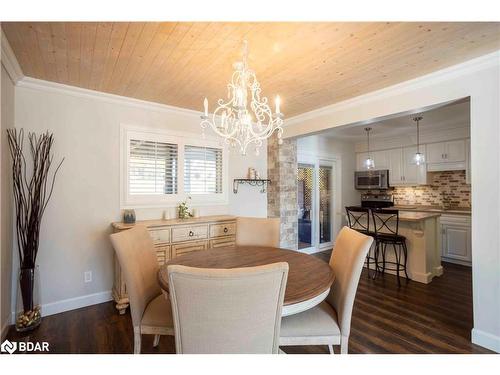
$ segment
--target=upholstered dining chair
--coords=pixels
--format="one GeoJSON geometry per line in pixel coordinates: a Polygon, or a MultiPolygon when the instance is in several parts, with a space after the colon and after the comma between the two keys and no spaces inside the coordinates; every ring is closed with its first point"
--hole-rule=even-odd
{"type": "Polygon", "coordinates": [[[159,267],[152,240],[145,226],[136,226],[130,229],[111,235],[111,240],[124,276],[129,298],[134,335],[134,354],[140,354],[141,348],[141,334],[155,334],[153,345],[158,346],[160,335],[174,335],[174,330],[172,317],[171,304],[163,294],[157,281],[157,274],[159,267]]]}
{"type": "Polygon", "coordinates": [[[345,226],[340,232],[335,241],[335,245],[329,263],[335,275],[335,280],[325,301],[311,309],[298,314],[285,317],[282,320],[280,339],[280,346],[299,345],[328,345],[330,351],[333,355],[333,345],[341,345],[341,354],[346,354],[348,350],[348,344],[353,306],[360,276],[362,271],[364,260],[373,241],[373,238],[345,226]]]}
{"type": "Polygon", "coordinates": [[[265,354],[279,353],[279,335],[283,303],[289,264],[282,262],[261,266],[231,269],[211,269],[195,268],[178,265],[168,266],[169,289],[174,322],[176,353],[193,354],[252,354],[256,353],[265,354]]]}
{"type": "Polygon", "coordinates": [[[236,246],[255,246],[280,247],[280,218],[265,218],[243,217],[237,217],[236,246]]]}

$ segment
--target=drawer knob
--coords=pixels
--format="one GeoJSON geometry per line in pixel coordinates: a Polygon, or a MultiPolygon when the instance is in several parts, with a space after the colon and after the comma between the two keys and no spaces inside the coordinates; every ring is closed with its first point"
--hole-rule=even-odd
{"type": "Polygon", "coordinates": [[[190,237],[194,236],[194,232],[193,231],[189,231],[189,235],[190,237]]]}
{"type": "Polygon", "coordinates": [[[225,233],[229,232],[228,231],[228,229],[226,226],[223,231],[225,233]]]}

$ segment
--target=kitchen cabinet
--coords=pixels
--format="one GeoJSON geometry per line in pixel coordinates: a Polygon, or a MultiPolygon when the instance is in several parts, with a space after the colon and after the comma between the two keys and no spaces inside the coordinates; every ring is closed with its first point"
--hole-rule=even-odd
{"type": "MultiPolygon", "coordinates": [[[[371,152],[371,157],[374,159],[375,169],[379,170],[382,169],[389,169],[388,161],[387,157],[387,153],[387,150],[377,151],[371,152]]],[[[357,163],[356,163],[358,171],[362,171],[366,170],[365,164],[365,160],[369,157],[367,152],[357,153],[357,163]]]]}
{"type": "Polygon", "coordinates": [[[466,265],[471,265],[471,225],[469,216],[459,215],[441,215],[441,222],[442,248],[442,257],[444,261],[466,265]]]}
{"type": "Polygon", "coordinates": [[[467,155],[466,148],[466,140],[462,139],[463,140],[446,141],[448,142],[431,143],[426,145],[427,153],[427,159],[428,171],[462,170],[466,168],[466,159],[467,155]]]}
{"type": "MultiPolygon", "coordinates": [[[[388,150],[389,170],[389,182],[391,186],[411,185],[426,184],[426,173],[424,165],[418,166],[415,164],[413,159],[417,150],[416,146],[411,146],[409,147],[399,148],[388,150]]],[[[420,146],[420,151],[425,153],[425,146],[420,146]]]]}

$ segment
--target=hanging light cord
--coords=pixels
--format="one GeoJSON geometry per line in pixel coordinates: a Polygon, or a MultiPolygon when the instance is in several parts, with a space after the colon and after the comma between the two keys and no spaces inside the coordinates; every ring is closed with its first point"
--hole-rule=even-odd
{"type": "Polygon", "coordinates": [[[364,129],[367,133],[367,140],[368,154],[368,158],[371,159],[370,146],[370,138],[369,136],[371,129],[372,128],[368,127],[364,129]]]}
{"type": "Polygon", "coordinates": [[[420,144],[419,139],[419,121],[422,120],[423,117],[421,116],[417,116],[412,119],[416,122],[417,126],[417,153],[419,153],[420,152],[419,145],[420,144]]]}

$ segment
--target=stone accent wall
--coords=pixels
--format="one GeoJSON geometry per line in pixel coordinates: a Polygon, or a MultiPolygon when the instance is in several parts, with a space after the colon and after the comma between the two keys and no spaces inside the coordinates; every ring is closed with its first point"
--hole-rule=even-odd
{"type": "Polygon", "coordinates": [[[429,174],[429,178],[428,185],[407,187],[395,187],[393,192],[395,204],[413,204],[454,207],[462,207],[471,208],[471,185],[466,184],[466,175],[465,171],[446,171],[444,172],[434,172],[429,174]]]}
{"type": "Polygon", "coordinates": [[[268,139],[267,148],[267,159],[268,171],[267,175],[271,182],[268,188],[267,196],[268,198],[268,217],[280,217],[280,247],[295,250],[298,248],[298,228],[297,205],[297,144],[296,140],[283,140],[283,144],[279,145],[276,135],[268,139]]]}

